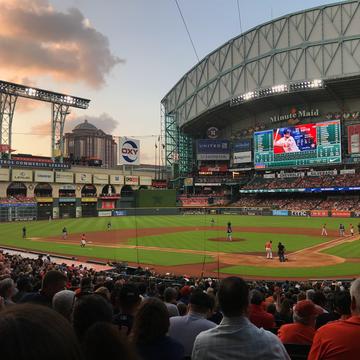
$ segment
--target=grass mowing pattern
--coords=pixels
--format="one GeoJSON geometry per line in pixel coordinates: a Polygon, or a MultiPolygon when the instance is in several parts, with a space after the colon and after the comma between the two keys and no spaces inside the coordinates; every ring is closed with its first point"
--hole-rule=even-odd
{"type": "MultiPolygon", "coordinates": [[[[275,248],[279,241],[283,242],[286,246],[287,251],[296,251],[314,245],[322,243],[324,241],[323,237],[317,237],[298,234],[294,238],[286,234],[262,233],[247,232],[241,233],[233,232],[233,238],[240,238],[246,240],[238,242],[220,242],[207,240],[213,238],[226,238],[225,232],[217,231],[200,231],[190,231],[186,232],[155,235],[144,237],[139,237],[137,240],[138,245],[145,246],[151,246],[169,248],[188,249],[201,251],[204,250],[216,252],[218,251],[231,253],[250,252],[264,252],[264,245],[267,240],[272,240],[275,248]]],[[[128,243],[135,245],[137,239],[131,239],[128,243]]]]}
{"type": "MultiPolygon", "coordinates": [[[[359,258],[360,261],[360,240],[359,240],[349,243],[345,243],[325,250],[322,252],[326,253],[339,256],[345,258],[359,258]]],[[[358,266],[360,267],[360,262],[358,266]]]]}
{"type": "MultiPolygon", "coordinates": [[[[61,236],[62,227],[66,226],[69,233],[87,233],[95,231],[105,231],[109,220],[112,224],[112,229],[151,228],[162,227],[193,226],[210,226],[210,222],[213,217],[216,225],[225,227],[223,231],[206,232],[206,237],[202,231],[163,235],[144,238],[137,238],[139,242],[149,246],[161,246],[173,248],[183,248],[216,251],[242,252],[263,251],[264,242],[271,237],[275,243],[284,235],[247,233],[246,237],[247,241],[236,243],[220,243],[206,240],[210,237],[224,237],[227,222],[231,221],[233,226],[274,227],[293,228],[293,233],[282,240],[286,245],[288,251],[293,251],[324,241],[320,236],[322,224],[327,223],[327,229],[338,229],[339,224],[343,223],[348,231],[349,223],[354,223],[354,219],[287,217],[271,217],[224,215],[182,215],[178,216],[128,216],[116,218],[88,218],[47,221],[0,223],[0,244],[38,250],[46,252],[55,252],[68,255],[96,257],[110,260],[137,261],[137,254],[136,249],[122,249],[95,247],[90,245],[84,249],[74,245],[34,242],[24,241],[21,236],[21,229],[25,224],[28,237],[38,237],[61,236]],[[301,234],[303,228],[319,229],[319,237],[309,237],[301,234]]],[[[302,268],[266,268],[247,266],[233,266],[221,270],[231,274],[287,277],[315,277],[340,276],[360,274],[360,265],[356,263],[346,263],[337,265],[324,267],[302,268]]],[[[138,249],[139,262],[150,264],[167,266],[194,263],[203,263],[203,255],[191,254],[160,252],[138,249]]],[[[360,257],[360,242],[347,243],[325,251],[329,253],[345,257],[360,257]]],[[[234,237],[245,238],[245,234],[233,233],[234,237]]],[[[210,257],[206,257],[206,263],[214,260],[210,257]]]]}

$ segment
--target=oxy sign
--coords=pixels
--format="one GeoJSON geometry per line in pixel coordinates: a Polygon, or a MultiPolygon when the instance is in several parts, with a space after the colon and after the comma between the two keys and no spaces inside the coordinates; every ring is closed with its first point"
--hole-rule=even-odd
{"type": "Polygon", "coordinates": [[[140,163],[140,140],[124,137],[120,137],[119,140],[119,165],[139,165],[140,163]]]}

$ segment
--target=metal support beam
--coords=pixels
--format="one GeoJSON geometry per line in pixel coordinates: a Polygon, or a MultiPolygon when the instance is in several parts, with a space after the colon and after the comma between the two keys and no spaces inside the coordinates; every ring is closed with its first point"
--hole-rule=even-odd
{"type": "Polygon", "coordinates": [[[0,152],[2,158],[7,152],[7,156],[10,160],[11,156],[12,134],[12,124],[15,107],[18,96],[12,94],[0,93],[0,152]]]}
{"type": "Polygon", "coordinates": [[[60,104],[52,103],[52,117],[51,140],[51,152],[53,161],[55,157],[59,157],[61,162],[63,162],[64,150],[64,137],[63,139],[64,131],[64,127],[66,115],[70,114],[69,105],[60,104]]]}

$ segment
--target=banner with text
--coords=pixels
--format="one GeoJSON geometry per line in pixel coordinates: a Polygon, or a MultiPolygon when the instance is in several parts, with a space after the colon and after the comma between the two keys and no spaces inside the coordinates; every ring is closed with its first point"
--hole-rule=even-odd
{"type": "Polygon", "coordinates": [[[355,124],[357,125],[351,125],[347,127],[348,135],[348,153],[351,154],[356,154],[360,153],[360,124],[355,124]]]}
{"type": "Polygon", "coordinates": [[[75,181],[76,183],[87,184],[91,184],[92,182],[92,174],[88,173],[76,173],[75,176],[75,181]]]}
{"type": "Polygon", "coordinates": [[[36,170],[35,172],[34,181],[37,182],[43,182],[48,183],[46,182],[52,183],[54,180],[54,174],[52,171],[36,170]]]}
{"type": "Polygon", "coordinates": [[[33,180],[33,174],[32,170],[13,169],[12,172],[12,181],[19,181],[32,182],[33,180]]]}
{"type": "Polygon", "coordinates": [[[200,139],[202,140],[197,140],[196,144],[197,152],[197,160],[229,160],[230,158],[229,148],[229,144],[228,140],[206,139],[200,139]]]}
{"type": "Polygon", "coordinates": [[[93,177],[93,183],[96,184],[108,184],[109,179],[107,174],[94,174],[93,177]]]}
{"type": "Polygon", "coordinates": [[[234,142],[233,147],[233,163],[235,164],[244,163],[248,163],[252,161],[251,142],[250,138],[245,140],[241,140],[234,142]]]}
{"type": "Polygon", "coordinates": [[[69,184],[73,183],[73,173],[69,172],[56,172],[55,175],[55,182],[60,183],[69,183],[69,184]]]}
{"type": "Polygon", "coordinates": [[[140,141],[136,139],[124,137],[119,137],[119,155],[118,157],[119,161],[119,165],[139,165],[140,163],[140,141]]]}

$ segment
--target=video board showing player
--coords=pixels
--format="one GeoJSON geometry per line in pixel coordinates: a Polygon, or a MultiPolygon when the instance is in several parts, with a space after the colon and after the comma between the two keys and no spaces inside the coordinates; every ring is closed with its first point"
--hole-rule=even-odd
{"type": "Polygon", "coordinates": [[[317,145],[316,132],[316,124],[306,124],[304,125],[299,125],[290,127],[274,129],[273,143],[274,149],[274,154],[290,153],[306,151],[311,150],[315,150],[317,145]]]}

